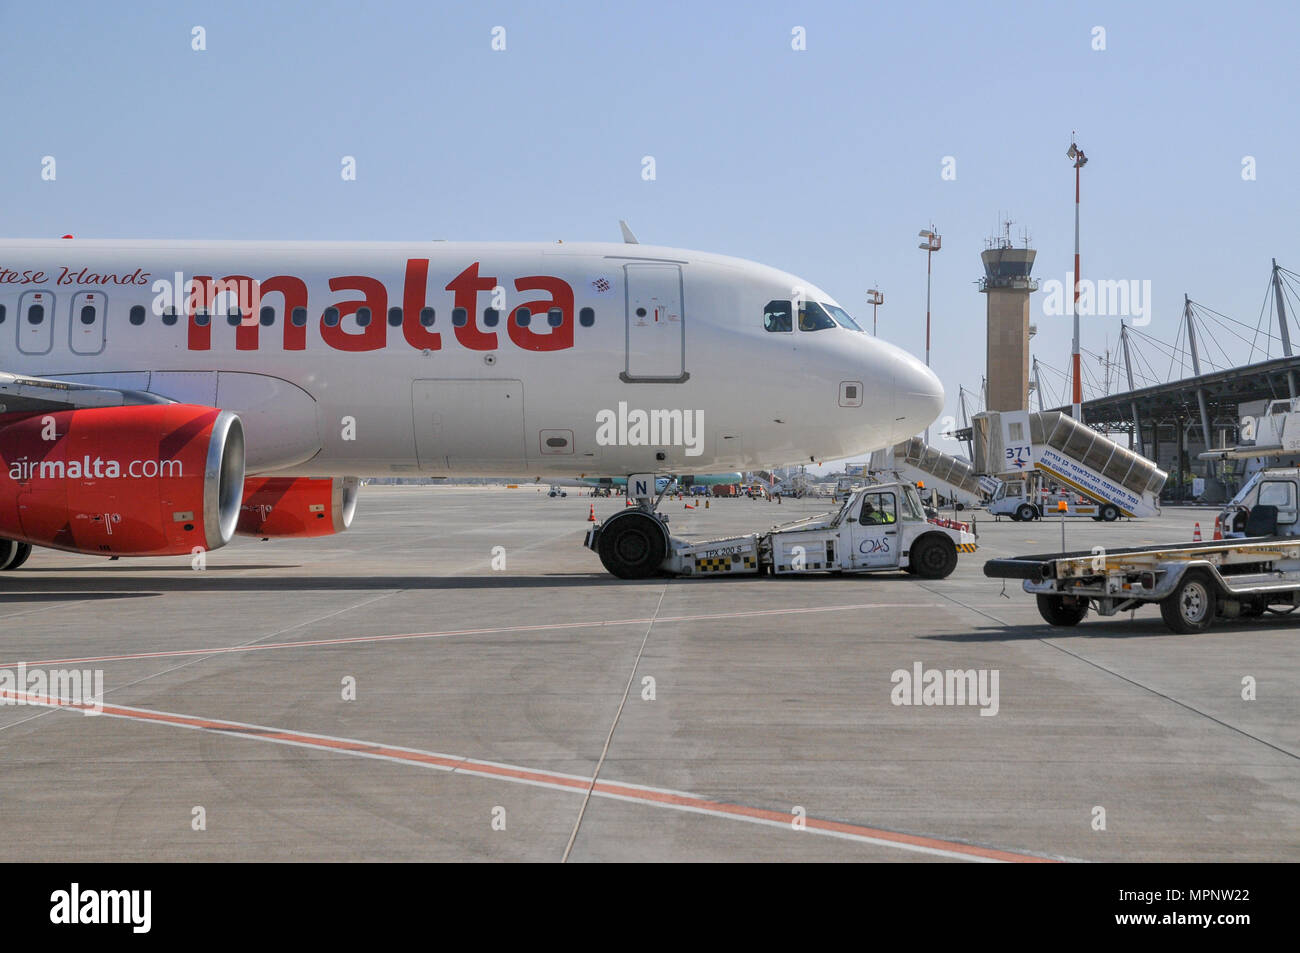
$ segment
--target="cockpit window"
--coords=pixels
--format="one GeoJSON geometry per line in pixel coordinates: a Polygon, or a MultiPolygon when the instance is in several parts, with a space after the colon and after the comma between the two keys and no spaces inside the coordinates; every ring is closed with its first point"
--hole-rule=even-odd
{"type": "Polygon", "coordinates": [[[836,327],[836,322],[827,312],[823,306],[814,302],[803,302],[800,308],[799,319],[799,327],[801,331],[814,331],[836,327]]]}
{"type": "Polygon", "coordinates": [[[863,330],[845,310],[837,306],[829,304],[824,304],[821,306],[825,308],[839,325],[850,330],[861,331],[863,330]]]}
{"type": "Polygon", "coordinates": [[[772,300],[764,308],[763,321],[766,332],[792,332],[792,303],[788,300],[772,300]]]}

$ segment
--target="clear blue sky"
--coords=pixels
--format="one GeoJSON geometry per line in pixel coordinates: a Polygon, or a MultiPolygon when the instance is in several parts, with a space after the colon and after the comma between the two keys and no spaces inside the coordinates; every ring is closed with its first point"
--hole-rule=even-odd
{"type": "MultiPolygon", "coordinates": [[[[870,319],[863,292],[876,282],[885,291],[880,334],[918,354],[924,349],[925,262],[915,233],[933,221],[945,239],[934,277],[935,362],[955,413],[958,384],[977,390],[984,365],[984,298],[976,292],[980,253],[1001,212],[1032,233],[1037,277],[1064,280],[1072,252],[1072,169],[1064,153],[1074,129],[1090,160],[1084,172],[1083,276],[1152,281],[1155,314],[1148,333],[1173,340],[1184,294],[1254,326],[1273,258],[1300,272],[1296,48],[1300,16],[1294,3],[552,3],[0,3],[0,90],[4,94],[3,235],[18,236],[370,239],[618,240],[617,219],[627,218],[642,241],[729,253],[785,268],[826,288],[853,312],[870,319]],[[343,155],[357,157],[357,181],[339,177],[343,155]],[[57,159],[56,182],[39,177],[45,154],[57,159]],[[656,157],[657,180],[641,180],[643,155],[656,157]],[[491,50],[491,29],[505,26],[507,51],[491,50]],[[1255,156],[1258,180],[1242,181],[1242,158],[1255,156]],[[794,26],[806,28],[807,51],[790,49],[794,26]],[[195,25],[206,28],[206,52],[190,49],[195,25]],[[956,180],[940,178],[945,155],[956,158],[956,180]],[[1095,26],[1106,28],[1106,50],[1092,50],[1095,26]]],[[[1043,317],[1036,294],[1034,352],[1058,369],[1068,366],[1069,317],[1043,317]]],[[[1100,351],[1118,335],[1115,319],[1093,318],[1084,322],[1084,346],[1100,351]]]]}

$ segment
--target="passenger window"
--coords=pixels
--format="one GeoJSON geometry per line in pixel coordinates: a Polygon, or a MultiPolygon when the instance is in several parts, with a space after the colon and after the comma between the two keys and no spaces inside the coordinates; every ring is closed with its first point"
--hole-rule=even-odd
{"type": "Polygon", "coordinates": [[[323,323],[327,326],[332,327],[337,326],[340,320],[340,313],[338,308],[332,306],[325,309],[323,316],[323,323]]]}
{"type": "Polygon", "coordinates": [[[28,318],[29,324],[38,325],[42,323],[44,319],[44,306],[39,304],[34,304],[29,307],[28,314],[28,318]]]}
{"type": "Polygon", "coordinates": [[[242,311],[238,308],[234,308],[228,312],[227,316],[228,324],[231,326],[238,326],[242,324],[243,320],[243,316],[242,311]]]}
{"type": "Polygon", "coordinates": [[[129,320],[132,325],[139,326],[144,324],[146,317],[146,309],[140,305],[136,305],[131,308],[129,314],[129,320]]]}
{"type": "Polygon", "coordinates": [[[897,521],[894,493],[871,493],[864,496],[859,522],[865,525],[889,525],[897,521]]]}
{"type": "Polygon", "coordinates": [[[496,327],[499,320],[499,310],[494,308],[486,308],[484,311],[484,327],[496,327]]]}
{"type": "Polygon", "coordinates": [[[401,326],[403,322],[403,310],[399,307],[394,307],[389,309],[388,314],[388,322],[390,326],[397,327],[401,326]]]}
{"type": "Polygon", "coordinates": [[[0,304],[0,324],[4,323],[6,316],[6,308],[4,304],[0,304]]]}
{"type": "MultiPolygon", "coordinates": [[[[579,321],[582,326],[586,327],[590,327],[594,325],[595,318],[595,314],[593,309],[589,307],[583,307],[579,313],[579,321]]],[[[0,320],[3,320],[3,312],[0,308],[0,320]]]]}
{"type": "Polygon", "coordinates": [[[92,305],[86,305],[82,307],[80,314],[80,320],[83,325],[89,325],[94,324],[96,316],[96,308],[92,305]]]}
{"type": "Polygon", "coordinates": [[[267,327],[274,325],[275,315],[274,307],[269,306],[265,306],[260,309],[260,324],[267,327]]]}
{"type": "Polygon", "coordinates": [[[305,307],[298,306],[293,309],[291,315],[291,323],[297,327],[304,327],[307,322],[307,311],[305,307]]]}
{"type": "Polygon", "coordinates": [[[176,309],[173,307],[167,307],[163,312],[161,317],[164,325],[171,326],[176,324],[178,320],[178,315],[176,309]]]}
{"type": "Polygon", "coordinates": [[[516,312],[516,322],[519,327],[528,327],[531,321],[531,313],[530,309],[521,307],[516,312]]]}
{"type": "Polygon", "coordinates": [[[814,302],[805,302],[800,306],[799,317],[799,327],[801,331],[815,331],[836,327],[835,321],[825,310],[822,306],[814,302]]]}
{"type": "Polygon", "coordinates": [[[425,327],[431,327],[435,322],[436,314],[434,308],[426,307],[420,311],[420,323],[425,327]]]}
{"type": "Polygon", "coordinates": [[[548,322],[551,328],[559,328],[563,322],[563,310],[559,308],[553,308],[548,310],[548,322]]]}
{"type": "Polygon", "coordinates": [[[453,326],[462,327],[467,324],[467,309],[461,307],[453,308],[452,319],[453,326]]]}
{"type": "Polygon", "coordinates": [[[199,326],[207,326],[210,321],[210,317],[209,312],[205,309],[200,309],[196,311],[194,316],[195,324],[199,326]]]}
{"type": "Polygon", "coordinates": [[[372,313],[370,308],[366,307],[360,307],[356,313],[356,322],[359,327],[368,327],[372,319],[372,313]]]}
{"type": "Polygon", "coordinates": [[[763,318],[764,328],[769,332],[792,332],[792,306],[790,300],[772,300],[765,306],[763,318]]]}

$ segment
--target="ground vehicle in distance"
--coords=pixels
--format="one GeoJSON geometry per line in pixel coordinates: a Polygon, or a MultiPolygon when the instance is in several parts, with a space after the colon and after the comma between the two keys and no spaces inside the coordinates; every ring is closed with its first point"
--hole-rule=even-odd
{"type": "Polygon", "coordinates": [[[1040,518],[1048,511],[1112,521],[1122,516],[1139,517],[1159,514],[1159,494],[1168,476],[1154,462],[1124,447],[1061,412],[1038,412],[987,412],[974,417],[975,471],[1003,480],[987,510],[992,515],[1006,515],[1021,521],[1040,518]]]}
{"type": "Polygon", "coordinates": [[[642,578],[659,574],[687,576],[710,575],[781,574],[812,572],[864,572],[902,570],[931,580],[947,577],[956,567],[959,553],[975,552],[977,539],[970,524],[926,519],[914,484],[899,482],[866,486],[854,491],[836,512],[773,527],[767,532],[694,542],[670,536],[666,518],[645,507],[623,510],[588,532],[585,544],[599,554],[607,570],[622,578],[642,578]]]}
{"type": "Polygon", "coordinates": [[[1021,478],[1003,482],[994,493],[987,508],[990,515],[1010,517],[1014,521],[1028,521],[1042,518],[1047,515],[1087,516],[1100,521],[1113,521],[1119,519],[1122,511],[1118,505],[1111,503],[1101,503],[1087,496],[1068,489],[1061,488],[1059,484],[1046,483],[1039,472],[1033,471],[1021,478]]]}
{"type": "Polygon", "coordinates": [[[852,476],[846,475],[838,478],[831,496],[832,501],[836,503],[841,503],[848,499],[859,487],[857,480],[852,476]]]}

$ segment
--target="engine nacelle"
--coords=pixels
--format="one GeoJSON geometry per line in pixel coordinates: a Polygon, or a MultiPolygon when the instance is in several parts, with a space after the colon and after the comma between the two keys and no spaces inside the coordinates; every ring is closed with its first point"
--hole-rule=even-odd
{"type": "Polygon", "coordinates": [[[20,413],[0,414],[0,537],[82,554],[145,556],[188,554],[199,548],[210,550],[228,543],[235,533],[244,478],[244,442],[242,426],[236,415],[210,407],[181,404],[154,404],[59,411],[40,414],[20,413]]]}
{"type": "Polygon", "coordinates": [[[252,477],[245,482],[242,504],[236,532],[242,535],[261,537],[318,537],[342,532],[350,526],[355,510],[359,481],[353,478],[298,478],[252,477]]]}

